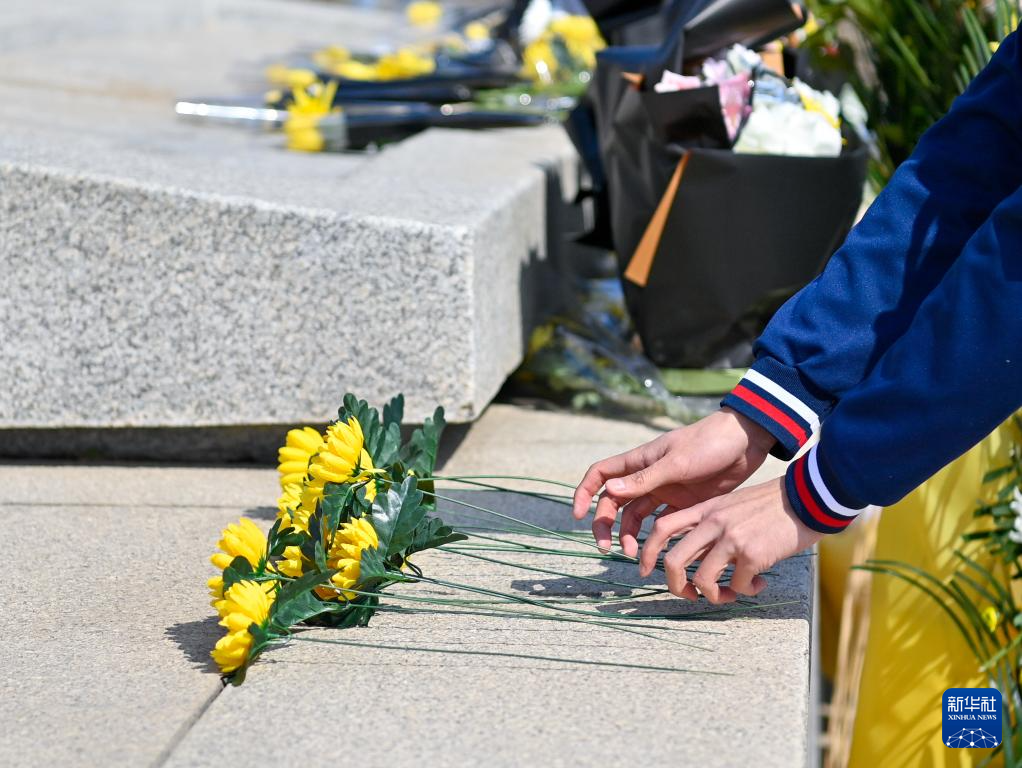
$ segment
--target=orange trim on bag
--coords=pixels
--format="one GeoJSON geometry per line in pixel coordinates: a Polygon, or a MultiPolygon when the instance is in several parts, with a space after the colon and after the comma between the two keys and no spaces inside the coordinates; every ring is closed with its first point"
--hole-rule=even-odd
{"type": "Polygon", "coordinates": [[[643,75],[638,73],[622,72],[622,78],[636,88],[641,89],[645,79],[643,75]]]}
{"type": "Polygon", "coordinates": [[[644,233],[624,273],[624,277],[641,288],[646,286],[661,239],[683,175],[692,152],[686,152],[682,157],[659,204],[644,233]]]}

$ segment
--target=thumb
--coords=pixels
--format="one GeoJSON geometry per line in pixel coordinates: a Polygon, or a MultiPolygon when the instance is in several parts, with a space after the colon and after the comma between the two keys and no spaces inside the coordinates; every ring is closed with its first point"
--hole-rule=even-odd
{"type": "Polygon", "coordinates": [[[667,460],[662,459],[649,466],[639,470],[632,474],[617,478],[611,479],[606,482],[606,489],[609,494],[621,499],[634,499],[649,493],[666,484],[677,482],[681,479],[676,471],[667,460]]]}

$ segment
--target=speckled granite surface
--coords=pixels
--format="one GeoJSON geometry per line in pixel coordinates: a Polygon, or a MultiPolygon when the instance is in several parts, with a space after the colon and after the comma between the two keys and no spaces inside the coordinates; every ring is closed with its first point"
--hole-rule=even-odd
{"type": "Polygon", "coordinates": [[[171,110],[177,96],[259,92],[258,72],[278,54],[330,41],[370,46],[391,35],[395,19],[387,13],[281,0],[159,0],[142,4],[103,0],[33,4],[18,0],[0,10],[0,366],[0,427],[185,426],[282,423],[330,419],[345,389],[377,401],[404,390],[410,415],[422,416],[443,402],[452,420],[472,420],[521,358],[542,285],[548,282],[548,172],[571,179],[574,167],[568,142],[558,127],[481,133],[430,131],[379,153],[309,156],[284,152],[277,136],[178,122],[171,110]]]}

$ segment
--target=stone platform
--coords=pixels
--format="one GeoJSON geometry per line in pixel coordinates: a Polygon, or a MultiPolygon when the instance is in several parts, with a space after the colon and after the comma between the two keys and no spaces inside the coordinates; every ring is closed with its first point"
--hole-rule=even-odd
{"type": "Polygon", "coordinates": [[[479,414],[521,359],[531,322],[549,294],[552,219],[576,172],[571,148],[559,126],[482,132],[432,130],[377,153],[310,155],[285,152],[280,136],[181,122],[172,113],[176,98],[262,93],[261,70],[282,54],[332,43],[367,49],[394,38],[401,19],[392,11],[280,0],[57,0],[45,3],[11,0],[0,11],[0,428],[189,427],[323,422],[333,417],[344,390],[378,401],[404,391],[410,417],[421,417],[443,402],[452,421],[470,421],[479,414]]]}
{"type": "MultiPolygon", "coordinates": [[[[675,625],[692,632],[663,632],[684,645],[592,626],[469,615],[380,613],[366,629],[310,632],[305,637],[356,643],[348,646],[298,642],[265,653],[241,687],[222,688],[207,654],[221,631],[207,604],[204,582],[212,569],[207,560],[222,527],[244,513],[268,527],[278,489],[273,469],[0,464],[0,522],[6,532],[8,577],[0,587],[0,765],[143,766],[324,765],[353,760],[369,768],[404,764],[453,766],[733,765],[813,766],[810,735],[812,586],[815,556],[798,557],[776,567],[757,603],[774,606],[723,619],[712,615],[675,625]],[[627,664],[667,667],[675,671],[635,670],[627,664]]],[[[651,428],[628,423],[494,405],[448,449],[443,472],[531,474],[574,483],[590,462],[654,437],[651,428]]],[[[419,562],[429,573],[538,599],[561,598],[590,609],[585,596],[628,591],[434,552],[419,562]]],[[[527,563],[626,583],[638,579],[631,565],[538,556],[527,563]]],[[[505,496],[497,508],[559,529],[572,526],[565,507],[505,496]]],[[[626,602],[629,611],[686,612],[708,607],[656,597],[626,602]]],[[[495,499],[476,491],[450,491],[463,500],[495,499]]],[[[760,478],[781,471],[773,459],[760,478]]],[[[404,589],[441,592],[422,583],[404,589]]]]}

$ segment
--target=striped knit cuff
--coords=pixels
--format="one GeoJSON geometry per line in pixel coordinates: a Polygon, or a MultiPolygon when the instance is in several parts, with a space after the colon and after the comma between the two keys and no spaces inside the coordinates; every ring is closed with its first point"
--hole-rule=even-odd
{"type": "Polygon", "coordinates": [[[866,507],[853,508],[845,505],[836,499],[832,492],[835,483],[828,483],[821,472],[817,454],[818,445],[814,445],[808,452],[790,465],[787,471],[785,481],[788,498],[798,518],[808,527],[815,531],[823,533],[837,533],[845,529],[866,507]]]}
{"type": "MultiPolygon", "coordinates": [[[[778,381],[779,376],[770,376],[769,365],[761,366],[759,361],[746,374],[736,387],[722,400],[721,405],[732,409],[752,420],[776,438],[777,442],[771,451],[773,455],[786,461],[794,457],[819,428],[822,403],[809,397],[799,387],[796,393],[791,386],[782,386],[778,381]]],[[[772,363],[773,368],[780,365],[772,363]]]]}

